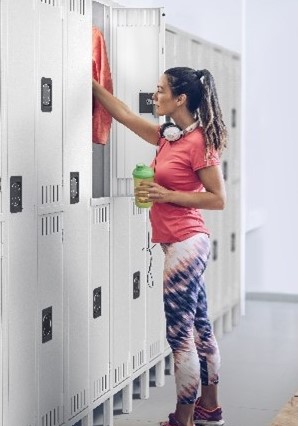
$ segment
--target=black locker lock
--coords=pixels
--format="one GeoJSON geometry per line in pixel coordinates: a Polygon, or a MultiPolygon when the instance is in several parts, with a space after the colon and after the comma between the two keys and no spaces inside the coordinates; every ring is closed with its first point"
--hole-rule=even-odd
{"type": "Polygon", "coordinates": [[[136,299],[140,297],[140,271],[138,271],[133,274],[133,299],[136,299]]]}
{"type": "Polygon", "coordinates": [[[23,207],[22,206],[22,177],[20,176],[11,176],[10,181],[10,212],[13,213],[22,212],[23,207]]]}
{"type": "Polygon", "coordinates": [[[235,128],[236,126],[236,110],[234,107],[232,110],[231,124],[232,128],[235,128]]]}
{"type": "Polygon", "coordinates": [[[51,340],[52,340],[53,325],[52,324],[52,307],[48,307],[42,311],[42,343],[45,343],[51,340]]]}
{"type": "Polygon", "coordinates": [[[153,98],[152,100],[153,93],[144,92],[140,92],[139,95],[139,113],[150,113],[154,115],[154,109],[153,98]]]}
{"type": "Polygon", "coordinates": [[[52,79],[48,78],[42,77],[41,82],[41,108],[42,112],[51,112],[52,110],[52,79]]]}
{"type": "Polygon", "coordinates": [[[79,172],[71,172],[70,175],[70,204],[74,204],[79,202],[79,172]]]}
{"type": "Polygon", "coordinates": [[[235,252],[236,250],[236,235],[237,234],[233,233],[231,235],[231,252],[235,252]]]}
{"type": "Polygon", "coordinates": [[[94,319],[100,317],[102,314],[102,296],[101,287],[99,287],[93,290],[93,317],[94,319]]]}
{"type": "Polygon", "coordinates": [[[212,246],[212,257],[213,261],[216,261],[218,258],[218,244],[217,240],[214,240],[212,246]]]}

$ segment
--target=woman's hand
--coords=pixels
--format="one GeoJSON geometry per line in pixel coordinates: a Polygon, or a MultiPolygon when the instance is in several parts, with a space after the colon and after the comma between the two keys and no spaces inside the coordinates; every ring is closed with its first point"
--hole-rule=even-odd
{"type": "Polygon", "coordinates": [[[169,202],[169,199],[170,195],[173,191],[167,189],[154,182],[150,182],[142,181],[135,190],[135,196],[138,198],[144,199],[149,201],[161,203],[165,203],[169,202]]]}

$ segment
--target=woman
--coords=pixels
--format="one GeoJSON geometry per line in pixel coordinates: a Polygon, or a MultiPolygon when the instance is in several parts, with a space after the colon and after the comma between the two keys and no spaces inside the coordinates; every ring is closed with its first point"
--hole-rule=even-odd
{"type": "Polygon", "coordinates": [[[197,71],[186,67],[170,68],[161,76],[153,97],[156,113],[160,116],[168,116],[175,124],[169,123],[159,126],[135,114],[122,102],[109,93],[94,80],[93,91],[95,96],[114,118],[151,144],[158,146],[158,152],[152,164],[155,170],[154,182],[142,184],[136,191],[136,197],[147,197],[153,204],[150,213],[152,228],[152,242],[160,243],[165,254],[164,281],[164,305],[167,328],[167,339],[174,355],[177,398],[176,410],[163,425],[168,426],[223,425],[222,411],[218,404],[217,395],[218,373],[220,358],[218,348],[207,313],[207,303],[203,275],[210,252],[209,235],[199,209],[220,210],[224,208],[226,196],[220,165],[219,157],[226,143],[227,133],[224,125],[213,78],[208,70],[197,71]],[[196,397],[201,380],[201,397],[196,397]]]}

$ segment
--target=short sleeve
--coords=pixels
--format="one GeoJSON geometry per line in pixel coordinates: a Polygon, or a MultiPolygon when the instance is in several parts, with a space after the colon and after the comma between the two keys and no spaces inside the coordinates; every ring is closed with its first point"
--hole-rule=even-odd
{"type": "Polygon", "coordinates": [[[200,132],[197,137],[193,139],[191,148],[190,153],[190,160],[193,171],[196,171],[203,168],[221,164],[218,153],[214,148],[208,154],[208,159],[207,156],[204,135],[200,132]]]}

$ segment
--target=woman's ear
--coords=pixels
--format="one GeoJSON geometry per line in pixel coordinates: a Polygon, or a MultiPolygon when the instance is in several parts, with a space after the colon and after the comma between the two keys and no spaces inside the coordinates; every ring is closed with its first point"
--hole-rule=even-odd
{"type": "Polygon", "coordinates": [[[180,94],[177,98],[177,105],[179,106],[183,105],[186,101],[187,97],[186,94],[180,94]]]}

